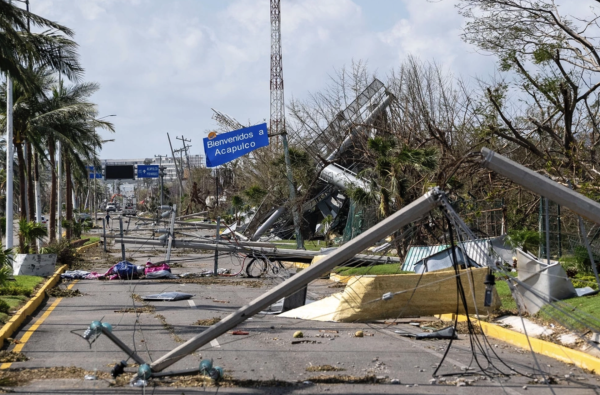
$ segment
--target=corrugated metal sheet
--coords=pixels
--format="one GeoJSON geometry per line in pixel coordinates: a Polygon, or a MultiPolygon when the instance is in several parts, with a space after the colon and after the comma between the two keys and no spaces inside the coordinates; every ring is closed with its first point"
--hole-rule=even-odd
{"type": "MultiPolygon", "coordinates": [[[[433,246],[414,246],[410,247],[402,267],[402,271],[413,271],[416,263],[430,256],[450,247],[449,245],[437,245],[433,246]]],[[[489,256],[491,248],[490,240],[486,239],[482,239],[458,244],[465,250],[468,257],[477,263],[482,266],[488,266],[488,261],[487,256],[489,256]]]]}
{"type": "Polygon", "coordinates": [[[401,270],[406,271],[414,271],[414,267],[417,262],[432,255],[449,247],[450,246],[444,245],[437,245],[435,246],[414,246],[410,247],[407,254],[401,270]]]}

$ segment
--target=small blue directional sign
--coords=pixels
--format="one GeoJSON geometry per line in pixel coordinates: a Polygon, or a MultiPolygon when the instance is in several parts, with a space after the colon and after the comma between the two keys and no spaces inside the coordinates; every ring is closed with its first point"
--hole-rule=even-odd
{"type": "Polygon", "coordinates": [[[99,168],[100,172],[95,172],[94,170],[94,166],[88,166],[87,169],[88,167],[89,178],[92,179],[100,179],[104,178],[102,177],[101,168],[100,170],[99,168]]]}
{"type": "Polygon", "coordinates": [[[137,168],[137,178],[158,178],[159,176],[159,166],[157,165],[138,165],[137,168]]]}

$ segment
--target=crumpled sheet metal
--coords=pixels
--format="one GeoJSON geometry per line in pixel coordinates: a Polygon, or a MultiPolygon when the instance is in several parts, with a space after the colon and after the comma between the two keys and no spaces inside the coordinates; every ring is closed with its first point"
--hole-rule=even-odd
{"type": "MultiPolygon", "coordinates": [[[[457,292],[455,272],[451,271],[439,271],[422,274],[413,274],[366,276],[356,276],[350,279],[344,291],[302,307],[280,314],[279,317],[295,318],[322,321],[359,322],[415,316],[426,316],[453,313],[457,313],[457,292]],[[401,292],[388,301],[381,300],[382,295],[389,292],[401,292]],[[418,286],[413,295],[413,289],[418,286]]],[[[479,268],[470,270],[462,270],[460,276],[466,296],[468,314],[478,313],[485,315],[499,307],[501,303],[495,288],[491,307],[484,307],[485,286],[484,281],[489,268],[479,268]]],[[[458,311],[461,315],[467,313],[459,300],[458,311]]]]}

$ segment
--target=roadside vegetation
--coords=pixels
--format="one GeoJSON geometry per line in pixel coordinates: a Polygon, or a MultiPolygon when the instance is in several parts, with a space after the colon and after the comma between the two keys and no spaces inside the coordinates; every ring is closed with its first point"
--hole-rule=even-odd
{"type": "Polygon", "coordinates": [[[26,302],[32,295],[37,287],[44,281],[44,277],[21,275],[19,276],[15,276],[15,281],[7,281],[4,285],[0,287],[0,322],[3,323],[7,322],[9,318],[9,312],[16,310],[26,302]]]}

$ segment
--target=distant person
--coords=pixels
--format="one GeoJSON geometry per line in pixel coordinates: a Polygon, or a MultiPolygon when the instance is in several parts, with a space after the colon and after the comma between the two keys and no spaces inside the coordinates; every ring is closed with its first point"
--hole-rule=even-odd
{"type": "Polygon", "coordinates": [[[105,218],[106,220],[106,226],[109,227],[110,225],[110,214],[108,210],[105,218]]]}

